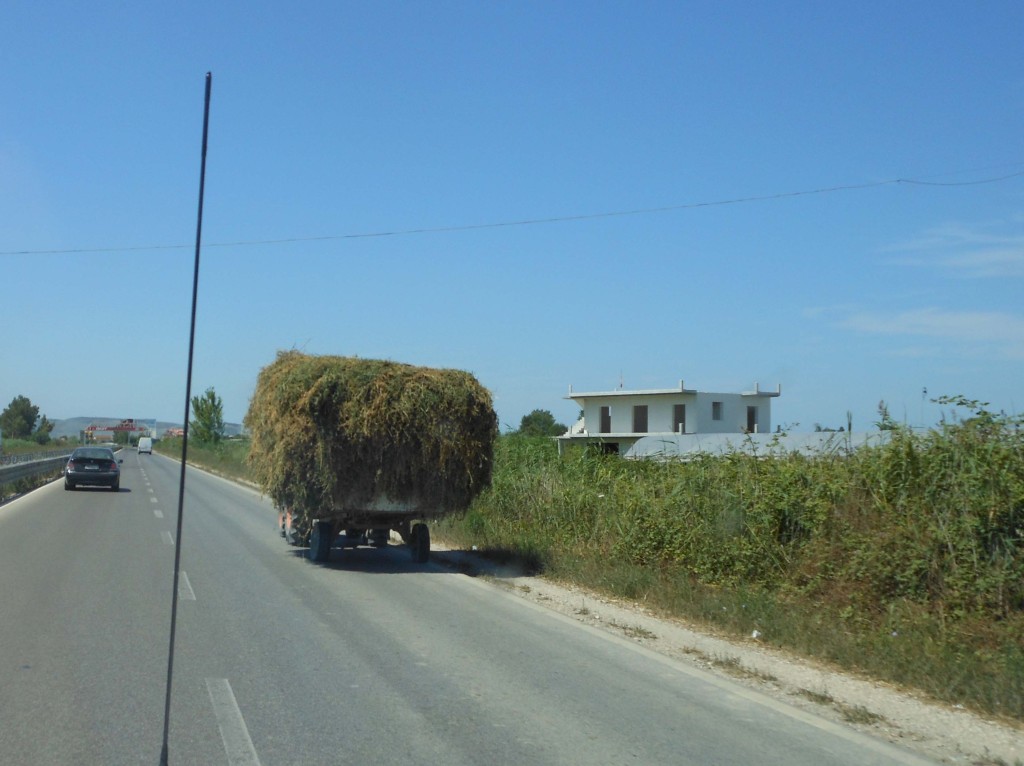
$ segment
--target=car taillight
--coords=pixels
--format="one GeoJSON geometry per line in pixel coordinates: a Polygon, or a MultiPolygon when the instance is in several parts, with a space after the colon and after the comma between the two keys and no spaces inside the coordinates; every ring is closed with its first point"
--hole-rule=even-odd
{"type": "Polygon", "coordinates": [[[113,461],[110,461],[109,467],[112,471],[117,469],[117,463],[113,461]]]}

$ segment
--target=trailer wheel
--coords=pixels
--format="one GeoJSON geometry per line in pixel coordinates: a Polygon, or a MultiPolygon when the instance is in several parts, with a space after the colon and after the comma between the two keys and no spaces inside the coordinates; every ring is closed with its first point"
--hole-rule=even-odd
{"type": "Polygon", "coordinates": [[[308,557],[310,561],[319,563],[329,561],[333,542],[335,537],[333,524],[322,520],[318,520],[313,523],[310,536],[308,557]]]}
{"type": "Polygon", "coordinates": [[[423,523],[418,523],[412,526],[410,537],[410,543],[411,555],[414,562],[418,564],[428,563],[430,551],[430,535],[428,526],[423,523]]]}

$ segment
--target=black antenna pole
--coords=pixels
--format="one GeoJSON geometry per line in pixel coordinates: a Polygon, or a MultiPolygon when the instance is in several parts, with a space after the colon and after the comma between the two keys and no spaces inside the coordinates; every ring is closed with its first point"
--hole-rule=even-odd
{"type": "Polygon", "coordinates": [[[168,766],[168,748],[173,671],[179,584],[183,512],[191,390],[200,254],[208,130],[212,75],[208,71],[205,77],[205,93],[197,228],[196,235],[190,329],[182,448],[175,547],[171,618],[167,670],[163,735],[160,766],[168,766]]]}

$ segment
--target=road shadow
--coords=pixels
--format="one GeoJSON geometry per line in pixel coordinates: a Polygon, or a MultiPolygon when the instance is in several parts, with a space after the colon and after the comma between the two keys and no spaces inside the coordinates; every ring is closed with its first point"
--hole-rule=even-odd
{"type": "Polygon", "coordinates": [[[431,552],[432,559],[437,559],[442,565],[466,575],[475,577],[483,576],[501,579],[507,579],[539,576],[544,571],[540,562],[502,549],[492,549],[484,551],[455,549],[431,552]]]}
{"type": "Polygon", "coordinates": [[[380,548],[362,546],[354,548],[335,545],[330,552],[330,557],[327,561],[315,562],[308,559],[308,548],[291,547],[288,552],[291,557],[298,559],[305,559],[310,566],[339,571],[359,572],[365,574],[444,574],[449,572],[446,568],[438,566],[432,554],[431,560],[424,564],[415,563],[412,559],[409,549],[403,545],[390,545],[380,548]]]}
{"type": "Polygon", "coordinates": [[[368,574],[458,574],[474,577],[482,576],[505,579],[535,576],[540,574],[540,569],[521,559],[501,551],[489,551],[485,554],[475,551],[444,549],[431,549],[429,562],[422,564],[413,562],[408,545],[390,544],[381,548],[332,546],[329,560],[322,562],[308,561],[308,549],[303,547],[289,547],[288,554],[293,558],[306,560],[309,565],[331,570],[358,572],[368,574]]]}

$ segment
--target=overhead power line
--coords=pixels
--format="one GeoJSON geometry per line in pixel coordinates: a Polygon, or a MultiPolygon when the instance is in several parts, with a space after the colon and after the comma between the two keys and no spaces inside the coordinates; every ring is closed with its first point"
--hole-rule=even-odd
{"type": "MultiPolygon", "coordinates": [[[[747,196],[719,200],[583,214],[524,219],[487,223],[402,229],[329,235],[207,243],[206,247],[260,246],[324,241],[333,241],[440,233],[447,233],[593,220],[660,213],[826,194],[904,184],[911,185],[953,187],[989,184],[1024,176],[1024,170],[1000,176],[968,181],[950,182],[933,181],[928,179],[898,178],[858,184],[850,184],[787,192],[747,196]]],[[[37,255],[110,253],[186,249],[192,245],[175,244],[117,247],[0,251],[0,255],[37,255]]],[[[956,173],[946,173],[928,178],[942,178],[956,173]]]]}

